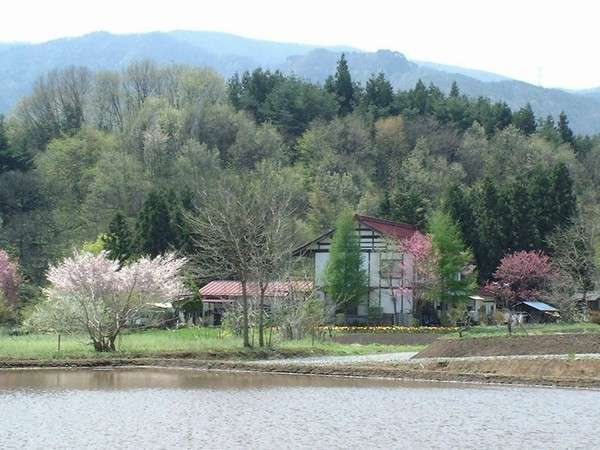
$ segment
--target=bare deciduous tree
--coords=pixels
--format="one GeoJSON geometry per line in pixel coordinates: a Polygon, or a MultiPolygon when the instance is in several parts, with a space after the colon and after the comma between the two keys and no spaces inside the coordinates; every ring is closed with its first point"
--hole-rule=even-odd
{"type": "MultiPolygon", "coordinates": [[[[596,246],[600,238],[600,227],[597,223],[597,219],[589,215],[580,215],[574,219],[573,223],[567,228],[558,230],[548,238],[548,243],[553,250],[553,262],[563,275],[557,279],[554,287],[557,294],[567,295],[571,298],[577,293],[581,294],[581,300],[585,308],[587,295],[597,284],[600,273],[597,263],[596,246]],[[570,286],[569,293],[565,288],[569,286],[570,286]]],[[[564,303],[565,299],[560,303],[564,303]]]]}
{"type": "Polygon", "coordinates": [[[248,284],[252,282],[259,284],[259,345],[264,346],[264,298],[270,283],[278,279],[288,271],[294,242],[294,231],[292,194],[286,185],[284,177],[279,175],[277,166],[264,165],[255,172],[239,177],[226,177],[219,182],[209,191],[205,191],[200,194],[201,206],[194,215],[188,216],[197,250],[197,261],[201,278],[232,278],[240,281],[242,288],[243,324],[243,333],[244,346],[250,346],[248,327],[248,284]]]}

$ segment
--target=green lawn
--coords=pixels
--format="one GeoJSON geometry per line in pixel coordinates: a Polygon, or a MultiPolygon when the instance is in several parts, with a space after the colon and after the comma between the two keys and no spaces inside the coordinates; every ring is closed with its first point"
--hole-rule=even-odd
{"type": "MultiPolygon", "coordinates": [[[[218,329],[193,327],[174,330],[151,330],[127,333],[118,338],[116,356],[124,356],[187,352],[194,353],[231,353],[239,357],[239,352],[243,350],[241,337],[224,335],[218,329]]],[[[39,359],[91,357],[108,355],[95,353],[85,336],[61,336],[61,352],[57,348],[58,340],[55,334],[34,334],[19,336],[10,336],[0,331],[0,359],[39,359]]],[[[300,352],[330,354],[359,354],[383,352],[418,351],[425,346],[388,345],[372,344],[365,345],[357,344],[341,344],[328,341],[316,341],[312,343],[310,339],[296,341],[274,341],[273,347],[282,353],[300,352]]],[[[253,350],[248,350],[250,357],[253,350]]]]}
{"type": "MultiPolygon", "coordinates": [[[[600,325],[592,323],[557,323],[555,324],[527,324],[522,327],[520,326],[513,327],[513,335],[523,335],[527,334],[532,335],[566,333],[600,333],[600,325]]],[[[508,334],[506,325],[501,325],[497,326],[476,326],[472,327],[467,331],[463,333],[463,337],[476,337],[505,336],[508,334]]],[[[457,338],[459,333],[453,333],[447,337],[453,338],[457,338]]]]}
{"type": "MultiPolygon", "coordinates": [[[[201,358],[203,353],[211,353],[226,357],[229,353],[232,358],[252,357],[255,350],[243,350],[241,337],[223,334],[219,329],[192,327],[175,330],[152,330],[127,333],[118,338],[116,356],[138,356],[188,352],[197,354],[201,358]]],[[[0,328],[0,359],[38,359],[94,357],[108,355],[95,353],[85,336],[61,336],[61,352],[57,351],[57,336],[52,334],[34,334],[19,336],[11,336],[0,328]]],[[[291,353],[350,355],[385,352],[420,351],[425,345],[344,344],[337,343],[326,340],[313,342],[309,339],[294,341],[282,341],[274,339],[272,348],[281,354],[291,353]]],[[[526,334],[580,333],[600,333],[600,325],[588,323],[574,324],[534,324],[525,326],[526,334]]],[[[476,326],[463,333],[463,337],[507,336],[506,326],[476,326]]],[[[513,335],[525,335],[522,327],[514,327],[513,335]]],[[[458,338],[458,333],[451,333],[441,338],[458,338]]]]}

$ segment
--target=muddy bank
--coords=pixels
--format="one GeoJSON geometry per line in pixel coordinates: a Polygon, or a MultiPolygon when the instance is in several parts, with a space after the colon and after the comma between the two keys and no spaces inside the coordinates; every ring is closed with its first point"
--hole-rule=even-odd
{"type": "Polygon", "coordinates": [[[417,354],[415,358],[450,358],[480,356],[496,356],[578,354],[600,353],[600,334],[590,333],[581,333],[577,334],[563,334],[493,337],[437,339],[428,347],[417,354]]]}
{"type": "Polygon", "coordinates": [[[375,344],[398,345],[427,345],[440,338],[440,334],[430,333],[348,333],[346,334],[341,334],[331,337],[332,341],[345,344],[375,344]]]}
{"type": "Polygon", "coordinates": [[[574,387],[600,387],[600,359],[575,358],[571,359],[533,359],[514,359],[467,361],[433,361],[390,363],[379,363],[325,366],[313,366],[297,364],[284,365],[258,366],[247,363],[211,362],[205,366],[210,369],[219,369],[256,370],[266,372],[342,376],[377,377],[430,381],[467,382],[540,385],[574,387]]]}
{"type": "Polygon", "coordinates": [[[319,365],[297,363],[281,364],[255,363],[248,361],[207,360],[168,358],[121,358],[33,361],[4,361],[0,363],[0,368],[79,367],[143,367],[190,368],[212,370],[229,370],[295,374],[360,377],[380,377],[413,380],[455,382],[467,382],[538,385],[570,387],[589,387],[600,388],[600,358],[540,358],[520,358],[487,358],[479,360],[462,360],[458,359],[436,360],[413,360],[408,362],[319,365]]]}
{"type": "Polygon", "coordinates": [[[234,360],[239,361],[317,357],[331,354],[321,349],[299,350],[291,350],[281,349],[277,350],[267,349],[263,350],[251,349],[249,350],[230,350],[199,352],[178,352],[138,353],[133,352],[109,354],[111,353],[99,354],[93,357],[82,357],[76,356],[70,357],[46,359],[20,358],[0,358],[0,368],[37,367],[92,367],[138,365],[137,361],[169,361],[174,360],[181,361],[190,360],[201,361],[224,360],[234,360]]]}

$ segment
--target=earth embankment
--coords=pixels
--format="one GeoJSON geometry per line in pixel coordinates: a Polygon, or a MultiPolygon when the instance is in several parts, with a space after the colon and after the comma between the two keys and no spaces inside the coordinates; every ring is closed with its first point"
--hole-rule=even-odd
{"type": "Polygon", "coordinates": [[[570,334],[554,334],[519,336],[463,338],[437,339],[426,348],[417,354],[414,358],[453,358],[487,356],[550,355],[591,354],[600,353],[600,334],[592,333],[574,333],[570,334]]]}

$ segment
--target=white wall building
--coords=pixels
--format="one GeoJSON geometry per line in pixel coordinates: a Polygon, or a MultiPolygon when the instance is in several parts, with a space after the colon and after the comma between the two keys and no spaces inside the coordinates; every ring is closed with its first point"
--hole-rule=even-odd
{"type": "MultiPolygon", "coordinates": [[[[394,312],[397,318],[396,323],[407,325],[412,324],[412,296],[409,288],[413,277],[412,266],[407,255],[402,255],[393,243],[409,238],[417,231],[414,226],[361,215],[355,215],[356,231],[360,238],[360,243],[363,267],[368,276],[368,295],[359,306],[356,317],[348,317],[348,322],[375,322],[394,323],[394,312]]],[[[315,280],[315,287],[323,296],[324,275],[329,256],[334,230],[331,230],[296,250],[296,254],[314,258],[315,280]]]]}

